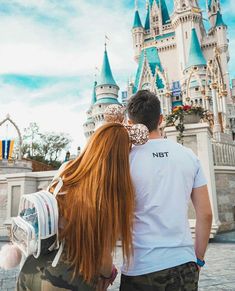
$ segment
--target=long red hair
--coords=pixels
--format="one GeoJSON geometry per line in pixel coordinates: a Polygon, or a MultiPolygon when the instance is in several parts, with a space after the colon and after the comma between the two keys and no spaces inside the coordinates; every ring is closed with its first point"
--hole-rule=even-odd
{"type": "Polygon", "coordinates": [[[99,275],[101,266],[103,261],[107,255],[107,249],[111,252],[115,250],[117,240],[121,238],[122,240],[123,257],[129,261],[132,251],[132,234],[134,203],[134,192],[129,169],[129,137],[127,132],[123,125],[116,123],[108,123],[97,130],[91,138],[84,152],[75,160],[69,163],[61,175],[63,179],[64,185],[62,190],[67,193],[58,197],[60,215],[65,219],[66,223],[60,234],[60,238],[65,240],[67,260],[74,266],[75,274],[81,274],[86,282],[90,282],[99,275]]]}

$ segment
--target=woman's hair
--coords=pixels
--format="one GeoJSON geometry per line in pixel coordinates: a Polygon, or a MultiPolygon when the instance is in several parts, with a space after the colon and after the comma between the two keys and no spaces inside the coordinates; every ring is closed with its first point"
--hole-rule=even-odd
{"type": "Polygon", "coordinates": [[[129,261],[132,251],[132,234],[134,203],[134,192],[129,169],[129,137],[127,131],[122,124],[114,123],[108,123],[97,130],[91,138],[84,152],[75,160],[69,163],[61,175],[63,179],[64,185],[61,191],[66,191],[65,195],[58,196],[58,201],[60,214],[66,221],[64,228],[60,231],[60,239],[65,239],[66,249],[66,255],[69,262],[74,266],[76,275],[81,274],[86,282],[90,282],[98,275],[103,262],[106,256],[115,250],[116,243],[118,239],[122,238],[123,257],[129,261]]]}

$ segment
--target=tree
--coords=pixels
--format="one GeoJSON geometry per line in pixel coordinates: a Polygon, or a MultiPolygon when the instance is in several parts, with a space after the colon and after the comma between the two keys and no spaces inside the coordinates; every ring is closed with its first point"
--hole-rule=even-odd
{"type": "Polygon", "coordinates": [[[45,159],[49,161],[51,163],[58,160],[58,158],[63,150],[66,148],[71,141],[68,136],[68,135],[63,133],[59,133],[51,132],[52,133],[47,133],[41,134],[42,143],[41,146],[41,150],[45,159]]]}
{"type": "Polygon", "coordinates": [[[28,127],[24,129],[23,141],[23,145],[22,150],[23,155],[27,154],[31,157],[39,155],[41,155],[37,152],[40,151],[39,140],[40,142],[40,136],[39,127],[36,122],[31,122],[28,127]]]}
{"type": "Polygon", "coordinates": [[[22,149],[23,155],[27,154],[28,158],[42,162],[51,165],[56,168],[60,167],[61,162],[58,160],[62,152],[67,149],[71,141],[70,137],[67,134],[63,133],[50,132],[44,133],[40,133],[39,126],[35,123],[30,123],[28,127],[24,130],[23,143],[22,149]]]}

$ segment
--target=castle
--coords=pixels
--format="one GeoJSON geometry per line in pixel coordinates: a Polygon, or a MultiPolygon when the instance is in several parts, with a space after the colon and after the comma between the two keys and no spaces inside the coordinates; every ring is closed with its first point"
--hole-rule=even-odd
{"type": "MultiPolygon", "coordinates": [[[[165,115],[171,112],[173,107],[182,104],[200,105],[211,112],[213,119],[213,127],[206,122],[185,124],[184,139],[184,145],[190,147],[200,159],[208,184],[209,193],[213,214],[211,237],[214,237],[217,232],[235,230],[235,124],[235,108],[234,104],[235,90],[235,79],[231,89],[228,68],[229,56],[227,34],[227,27],[223,20],[219,0],[208,0],[208,16],[210,23],[210,28],[207,32],[203,24],[202,13],[197,1],[183,0],[174,0],[174,12],[170,18],[165,0],[148,0],[145,24],[143,25],[136,5],[132,30],[135,59],[138,65],[135,81],[128,84],[128,97],[141,89],[148,89],[157,93],[161,102],[163,114],[165,115]]],[[[16,164],[8,163],[2,164],[2,173],[0,177],[0,238],[9,236],[11,218],[17,215],[21,195],[32,193],[48,187],[56,171],[32,172],[30,165],[24,165],[20,159],[16,164]]],[[[120,102],[118,96],[119,88],[113,76],[106,47],[105,48],[102,69],[99,79],[94,84],[90,107],[87,112],[87,120],[84,124],[85,135],[88,139],[93,133],[104,121],[104,109],[111,104],[122,104],[124,100],[120,102]]],[[[174,126],[164,128],[166,137],[177,141],[178,133],[174,126]]],[[[196,217],[192,206],[189,206],[189,222],[193,233],[195,230],[196,217]]]]}
{"type": "MultiPolygon", "coordinates": [[[[232,89],[230,85],[230,79],[228,70],[229,54],[227,34],[227,26],[224,22],[219,0],[207,0],[207,10],[210,27],[207,32],[204,24],[202,12],[197,0],[174,0],[174,11],[170,17],[165,0],[149,0],[146,4],[146,16],[144,26],[141,20],[136,1],[134,19],[132,31],[134,52],[134,57],[138,65],[134,82],[129,83],[127,91],[128,98],[140,89],[148,89],[157,93],[162,104],[162,111],[164,115],[171,113],[173,107],[182,104],[199,105],[213,113],[214,124],[213,128],[214,136],[218,141],[235,139],[235,80],[232,80],[232,89]]],[[[119,88],[113,77],[106,48],[105,49],[102,70],[99,80],[94,85],[92,100],[90,107],[87,112],[87,120],[84,124],[85,137],[89,137],[103,122],[103,111],[110,104],[119,104],[118,97],[119,88]]]]}

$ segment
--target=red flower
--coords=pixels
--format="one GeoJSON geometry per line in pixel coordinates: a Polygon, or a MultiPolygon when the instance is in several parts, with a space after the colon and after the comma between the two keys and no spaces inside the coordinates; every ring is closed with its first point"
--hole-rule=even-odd
{"type": "Polygon", "coordinates": [[[189,105],[184,105],[183,108],[184,111],[187,111],[191,109],[191,106],[189,105]]]}

